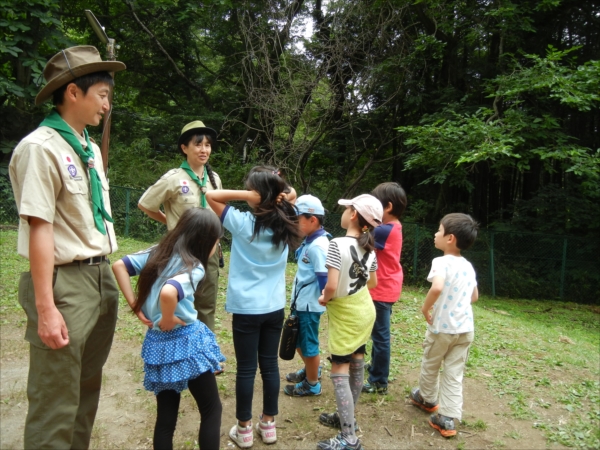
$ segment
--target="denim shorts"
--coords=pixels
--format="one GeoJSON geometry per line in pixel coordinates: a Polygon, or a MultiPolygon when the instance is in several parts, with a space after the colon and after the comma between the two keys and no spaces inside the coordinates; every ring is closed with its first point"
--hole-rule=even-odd
{"type": "Polygon", "coordinates": [[[322,312],[302,311],[296,311],[299,321],[299,331],[297,344],[297,348],[300,348],[303,356],[308,357],[318,356],[320,354],[319,347],[319,332],[320,318],[323,313],[322,312]]]}
{"type": "Polygon", "coordinates": [[[366,344],[360,347],[351,354],[345,355],[336,355],[332,354],[331,357],[326,358],[332,363],[339,364],[341,364],[350,363],[352,358],[353,353],[354,354],[363,354],[363,356],[366,352],[366,344]]]}

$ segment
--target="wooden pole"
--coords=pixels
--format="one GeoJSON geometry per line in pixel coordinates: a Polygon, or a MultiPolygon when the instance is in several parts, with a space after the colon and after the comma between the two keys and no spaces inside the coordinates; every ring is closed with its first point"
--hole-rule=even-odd
{"type": "MultiPolygon", "coordinates": [[[[110,106],[108,114],[104,115],[101,145],[101,152],[103,163],[104,173],[108,176],[107,168],[108,169],[109,148],[110,142],[111,120],[113,108],[113,100],[114,82],[112,87],[109,92],[109,104],[110,106]]],[[[111,38],[108,38],[107,51],[107,61],[113,61],[116,59],[114,51],[115,49],[115,40],[111,38]]],[[[111,76],[114,78],[114,73],[111,72],[111,76]]]]}

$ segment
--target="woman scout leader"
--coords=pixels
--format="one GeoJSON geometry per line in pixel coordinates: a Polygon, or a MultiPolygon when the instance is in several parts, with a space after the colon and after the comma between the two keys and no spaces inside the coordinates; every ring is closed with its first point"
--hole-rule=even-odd
{"type": "MultiPolygon", "coordinates": [[[[217,134],[215,130],[204,126],[203,121],[194,121],[184,126],[177,144],[178,148],[186,158],[179,168],[173,169],[164,174],[154,185],[147,189],[138,202],[138,207],[151,218],[167,225],[167,230],[173,230],[183,212],[193,207],[211,208],[206,203],[205,193],[210,190],[222,189],[222,184],[220,178],[210,167],[208,163],[211,153],[212,145],[216,143],[217,134]],[[160,209],[161,204],[164,209],[164,214],[160,209]]],[[[219,251],[215,253],[209,260],[205,278],[194,297],[194,304],[198,314],[198,319],[208,326],[210,330],[214,332],[214,319],[216,307],[217,291],[219,272],[219,251]]]]}

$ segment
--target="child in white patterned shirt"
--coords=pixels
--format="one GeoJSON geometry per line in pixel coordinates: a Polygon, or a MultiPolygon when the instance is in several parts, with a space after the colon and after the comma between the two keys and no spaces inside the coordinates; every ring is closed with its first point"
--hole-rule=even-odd
{"type": "Polygon", "coordinates": [[[435,247],[443,251],[444,255],[433,260],[428,279],[432,284],[422,308],[422,312],[428,324],[428,328],[423,346],[424,350],[419,381],[419,387],[412,390],[409,397],[413,405],[432,414],[428,423],[440,432],[443,437],[450,437],[456,435],[454,419],[460,420],[462,415],[462,382],[464,369],[469,349],[474,337],[474,325],[471,304],[479,299],[475,272],[471,264],[461,255],[461,251],[469,248],[477,238],[478,225],[468,214],[454,213],[443,217],[434,238],[435,247]],[[443,361],[444,369],[440,382],[439,370],[443,361]]]}

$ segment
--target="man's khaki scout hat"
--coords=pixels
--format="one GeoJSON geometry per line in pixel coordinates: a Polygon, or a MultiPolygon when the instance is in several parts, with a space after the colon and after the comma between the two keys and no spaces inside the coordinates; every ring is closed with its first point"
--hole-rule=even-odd
{"type": "Polygon", "coordinates": [[[181,131],[177,146],[181,151],[181,144],[187,144],[192,135],[207,135],[211,136],[212,140],[212,144],[215,145],[217,140],[217,132],[213,129],[205,126],[203,122],[198,120],[186,124],[181,131]]]}
{"type": "Polygon", "coordinates": [[[116,61],[103,61],[97,49],[92,46],[77,46],[65,49],[55,55],[49,60],[44,69],[43,74],[47,83],[40,91],[36,97],[35,104],[39,105],[51,97],[54,92],[61,87],[77,78],[91,73],[104,71],[109,72],[118,72],[126,69],[126,65],[122,62],[116,61]]]}

